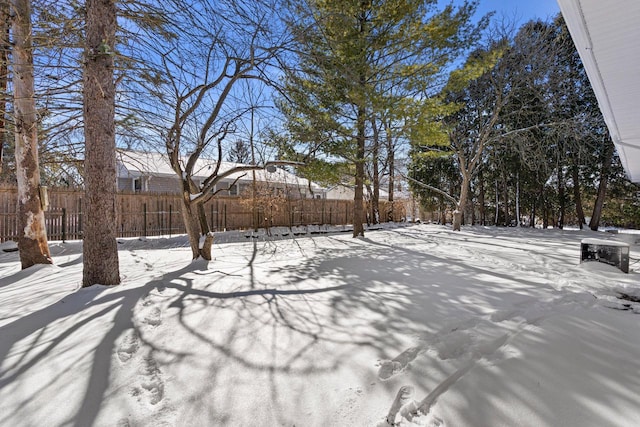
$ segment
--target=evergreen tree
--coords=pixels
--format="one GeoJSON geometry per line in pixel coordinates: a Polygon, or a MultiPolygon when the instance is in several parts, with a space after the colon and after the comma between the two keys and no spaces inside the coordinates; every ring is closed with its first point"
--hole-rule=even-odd
{"type": "MultiPolygon", "coordinates": [[[[429,0],[340,0],[314,0],[293,6],[288,24],[297,41],[297,63],[286,71],[285,94],[280,105],[287,119],[288,129],[298,147],[309,156],[326,156],[343,159],[353,164],[355,189],[353,221],[354,237],[364,235],[363,186],[365,182],[365,163],[378,160],[380,138],[373,138],[378,130],[376,123],[385,123],[390,117],[384,114],[393,105],[388,94],[389,88],[404,87],[416,94],[417,90],[410,86],[418,81],[432,82],[455,57],[475,39],[478,27],[469,22],[478,2],[466,2],[457,9],[450,5],[440,11],[436,10],[437,2],[429,0]]],[[[371,166],[372,176],[376,179],[375,166],[371,166]]]]}
{"type": "Polygon", "coordinates": [[[116,237],[116,177],[115,110],[114,52],[116,28],[116,5],[114,0],[86,0],[86,38],[84,80],[85,176],[85,219],[83,247],[83,286],[90,286],[95,284],[116,285],[120,283],[118,252],[116,237]]]}

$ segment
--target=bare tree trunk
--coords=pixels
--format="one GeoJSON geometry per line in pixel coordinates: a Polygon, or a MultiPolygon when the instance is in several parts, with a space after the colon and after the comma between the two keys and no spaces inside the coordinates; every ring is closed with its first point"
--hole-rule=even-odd
{"type": "Polygon", "coordinates": [[[503,196],[504,202],[504,226],[508,226],[510,222],[509,207],[510,202],[509,197],[509,193],[508,180],[506,172],[506,170],[503,170],[503,190],[504,198],[503,196]]]}
{"type": "Polygon", "coordinates": [[[479,221],[481,225],[486,225],[485,198],[485,193],[484,180],[482,170],[480,170],[478,174],[479,188],[478,192],[479,192],[478,196],[479,212],[479,221]]]}
{"type": "Polygon", "coordinates": [[[86,205],[83,250],[83,286],[90,286],[95,284],[116,285],[120,283],[118,252],[116,240],[117,235],[116,214],[116,175],[114,54],[116,23],[116,6],[114,0],[86,0],[86,38],[84,84],[85,165],[85,195],[86,205]]]}
{"type": "Polygon", "coordinates": [[[467,193],[467,201],[464,206],[465,208],[463,214],[463,220],[465,225],[474,225],[474,215],[475,207],[473,199],[473,193],[471,187],[471,179],[469,179],[467,193]]]}
{"type": "Polygon", "coordinates": [[[190,195],[187,193],[183,195],[183,205],[182,214],[186,232],[188,236],[190,245],[192,252],[192,259],[198,259],[200,255],[199,241],[200,237],[200,223],[197,212],[190,200],[190,195]]]}
{"type": "Polygon", "coordinates": [[[8,96],[8,81],[9,83],[8,72],[10,47],[10,28],[11,24],[10,17],[10,9],[8,0],[0,2],[0,173],[2,173],[4,148],[8,140],[6,124],[7,106],[9,101],[8,96]]]}
{"type": "Polygon", "coordinates": [[[572,166],[572,177],[574,185],[573,184],[573,189],[576,208],[576,212],[579,226],[580,229],[583,229],[584,225],[586,224],[584,210],[583,210],[579,179],[579,171],[578,166],[575,162],[572,166]]]}
{"type": "Polygon", "coordinates": [[[536,209],[536,201],[532,202],[531,211],[531,216],[529,222],[529,227],[534,228],[535,226],[535,220],[537,212],[536,209]]]}
{"type": "Polygon", "coordinates": [[[520,187],[519,172],[516,176],[516,193],[515,198],[516,222],[516,226],[519,227],[521,226],[521,222],[520,201],[520,187]]]}
{"type": "Polygon", "coordinates": [[[373,188],[371,200],[371,210],[372,218],[371,220],[373,224],[380,224],[380,218],[379,208],[380,188],[379,165],[378,159],[379,155],[379,132],[375,120],[373,120],[372,125],[374,138],[373,139],[373,148],[372,152],[373,172],[372,180],[373,188]]]}
{"type": "Polygon", "coordinates": [[[495,208],[494,225],[496,226],[498,225],[499,217],[499,199],[498,182],[496,178],[495,183],[495,208]]]}
{"type": "Polygon", "coordinates": [[[13,25],[14,46],[13,57],[14,110],[15,118],[15,143],[16,171],[18,187],[18,215],[19,231],[18,242],[21,264],[23,269],[39,264],[52,264],[47,241],[45,221],[40,191],[40,179],[38,153],[38,126],[34,91],[33,62],[31,32],[31,9],[29,0],[12,0],[12,5],[14,18],[13,25]]]}
{"type": "Polygon", "coordinates": [[[354,207],[353,218],[353,237],[364,236],[364,228],[363,224],[364,220],[363,216],[364,212],[363,200],[364,172],[365,150],[365,111],[363,107],[359,107],[358,111],[357,126],[357,146],[355,168],[356,168],[355,177],[354,207]]]}
{"type": "Polygon", "coordinates": [[[606,189],[608,182],[614,150],[614,146],[611,140],[607,139],[605,152],[603,157],[603,161],[601,169],[598,192],[592,216],[589,225],[590,229],[597,232],[600,222],[606,194],[606,189]]]}
{"type": "Polygon", "coordinates": [[[549,225],[549,206],[547,198],[545,197],[544,190],[544,186],[543,188],[540,195],[540,197],[542,202],[543,216],[543,229],[547,229],[549,225]]]}
{"type": "Polygon", "coordinates": [[[393,141],[390,128],[388,125],[386,128],[387,147],[388,165],[389,170],[388,183],[388,194],[389,208],[387,214],[387,221],[391,222],[394,221],[394,206],[395,164],[395,151],[393,145],[393,141]]]}
{"type": "Polygon", "coordinates": [[[463,211],[467,203],[468,196],[470,184],[470,180],[468,174],[463,174],[463,179],[461,187],[461,192],[457,207],[453,214],[453,222],[452,227],[453,231],[460,231],[462,223],[463,211]]]}
{"type": "Polygon", "coordinates": [[[183,204],[182,215],[189,241],[190,247],[192,251],[192,260],[202,258],[208,261],[212,260],[211,247],[214,238],[212,233],[203,233],[201,229],[202,225],[202,214],[203,208],[202,204],[196,204],[190,201],[190,193],[183,193],[183,204]],[[204,236],[203,244],[201,245],[200,240],[204,236]]]}
{"type": "Polygon", "coordinates": [[[566,212],[566,190],[564,170],[562,165],[558,164],[558,169],[557,173],[558,181],[558,190],[559,208],[557,226],[559,229],[563,229],[565,220],[566,212]]]}

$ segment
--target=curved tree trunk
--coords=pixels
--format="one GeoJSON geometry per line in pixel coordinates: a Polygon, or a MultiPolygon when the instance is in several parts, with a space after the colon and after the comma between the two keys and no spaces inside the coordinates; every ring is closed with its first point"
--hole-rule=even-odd
{"type": "Polygon", "coordinates": [[[22,269],[27,268],[36,264],[52,264],[47,241],[45,221],[40,191],[40,179],[38,153],[38,126],[34,90],[33,63],[31,35],[30,0],[12,0],[14,46],[13,55],[13,72],[15,128],[15,149],[16,173],[18,184],[18,215],[19,229],[18,244],[22,269]]]}
{"type": "Polygon", "coordinates": [[[606,194],[606,189],[608,182],[614,150],[614,146],[612,141],[608,138],[603,160],[600,176],[600,180],[597,197],[594,207],[593,213],[589,225],[590,229],[597,232],[600,222],[606,194]]]}
{"type": "MultiPolygon", "coordinates": [[[[192,253],[192,260],[202,258],[208,261],[212,260],[211,246],[213,242],[213,234],[208,231],[208,227],[204,230],[202,229],[203,223],[202,218],[203,208],[202,204],[197,204],[191,201],[190,192],[183,192],[183,205],[182,214],[183,220],[188,237],[190,246],[192,253]],[[202,245],[201,238],[203,239],[202,245]]],[[[206,218],[204,221],[206,227],[206,218]]]]}

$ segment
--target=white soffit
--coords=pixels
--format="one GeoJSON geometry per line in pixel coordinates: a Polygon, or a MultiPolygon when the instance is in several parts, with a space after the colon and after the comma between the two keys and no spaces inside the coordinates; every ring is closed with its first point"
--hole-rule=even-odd
{"type": "Polygon", "coordinates": [[[630,179],[634,182],[640,183],[640,0],[558,0],[561,11],[586,70],[605,120],[623,165],[630,179]]]}

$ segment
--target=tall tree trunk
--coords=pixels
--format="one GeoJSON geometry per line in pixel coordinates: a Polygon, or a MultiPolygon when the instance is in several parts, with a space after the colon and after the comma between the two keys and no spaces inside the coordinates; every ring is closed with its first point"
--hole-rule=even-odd
{"type": "Polygon", "coordinates": [[[597,196],[592,216],[589,224],[590,230],[597,231],[600,223],[603,207],[606,195],[606,189],[608,182],[614,150],[614,145],[610,138],[607,138],[606,145],[601,168],[600,179],[597,196]]]}
{"type": "Polygon", "coordinates": [[[86,39],[84,81],[85,168],[85,198],[86,202],[84,239],[83,244],[83,286],[90,286],[95,284],[116,285],[120,283],[118,252],[116,240],[117,235],[116,214],[116,174],[114,54],[116,23],[116,6],[114,0],[86,0],[86,39]]]}
{"type": "Polygon", "coordinates": [[[373,224],[379,224],[380,222],[379,206],[380,190],[379,163],[379,133],[375,119],[372,122],[373,134],[372,161],[373,173],[372,180],[373,188],[371,200],[371,210],[372,218],[371,220],[373,224]]]}
{"type": "Polygon", "coordinates": [[[18,219],[19,229],[18,242],[21,264],[23,269],[39,264],[52,264],[47,241],[45,221],[40,191],[40,179],[38,153],[38,126],[34,91],[33,62],[31,33],[31,9],[29,0],[12,0],[14,48],[13,57],[14,110],[15,118],[15,154],[18,189],[18,219]]]}
{"type": "Polygon", "coordinates": [[[563,229],[565,220],[566,212],[566,189],[564,171],[562,165],[558,164],[558,170],[557,174],[558,180],[558,189],[559,209],[557,225],[558,229],[563,229]]]}
{"type": "Polygon", "coordinates": [[[464,206],[463,221],[465,225],[473,225],[474,221],[474,213],[475,207],[473,201],[473,195],[471,187],[471,178],[466,185],[468,186],[467,191],[467,200],[464,206]]]}
{"type": "Polygon", "coordinates": [[[2,1],[0,4],[0,173],[2,173],[4,152],[4,148],[8,141],[8,134],[6,124],[7,106],[9,102],[8,95],[8,81],[9,83],[8,73],[10,46],[10,28],[11,26],[9,1],[2,1]]]}
{"type": "Polygon", "coordinates": [[[573,191],[579,228],[582,229],[586,223],[585,218],[582,202],[580,187],[579,178],[579,171],[577,163],[573,162],[572,169],[573,191]]]}
{"type": "Polygon", "coordinates": [[[519,227],[521,226],[521,222],[520,201],[520,186],[519,173],[517,173],[516,176],[516,192],[515,199],[516,221],[516,226],[519,227]]]}
{"type": "Polygon", "coordinates": [[[508,178],[505,170],[503,170],[503,188],[504,210],[504,226],[509,226],[510,222],[509,205],[510,204],[509,195],[508,178]]]}
{"type": "Polygon", "coordinates": [[[453,215],[453,222],[452,227],[453,231],[460,231],[461,229],[463,215],[463,211],[467,203],[469,191],[470,184],[470,180],[468,174],[463,173],[463,178],[461,187],[460,198],[456,209],[453,215]]]}
{"type": "Polygon", "coordinates": [[[534,200],[532,203],[531,210],[531,214],[529,222],[529,227],[533,228],[535,227],[536,211],[536,203],[534,200]]]}
{"type": "Polygon", "coordinates": [[[479,186],[478,193],[479,215],[479,221],[481,225],[486,225],[485,198],[485,194],[484,179],[482,169],[479,170],[478,177],[479,186]]]}
{"type": "MultiPolygon", "coordinates": [[[[354,203],[353,222],[353,237],[364,236],[364,206],[363,201],[364,191],[365,165],[366,125],[366,109],[365,105],[367,80],[366,69],[366,59],[361,58],[360,67],[358,71],[358,84],[360,91],[357,101],[356,126],[357,135],[356,140],[355,179],[354,203]]],[[[361,10],[358,18],[360,34],[363,38],[366,32],[367,16],[370,6],[368,3],[364,1],[360,3],[361,10]]]]}
{"type": "Polygon", "coordinates": [[[499,192],[498,181],[496,178],[495,183],[495,211],[494,222],[494,226],[497,226],[499,222],[499,192]]]}
{"type": "Polygon", "coordinates": [[[395,164],[395,151],[393,145],[393,138],[392,138],[390,126],[387,125],[385,131],[387,142],[387,152],[389,173],[388,180],[388,195],[389,207],[387,213],[387,221],[391,222],[394,221],[394,206],[395,164]]]}
{"type": "Polygon", "coordinates": [[[356,138],[357,148],[356,152],[355,173],[354,210],[353,215],[353,237],[364,236],[364,205],[363,201],[364,197],[364,182],[365,142],[365,111],[364,107],[359,107],[357,114],[357,136],[356,138]]]}
{"type": "Polygon", "coordinates": [[[540,199],[542,203],[543,217],[543,229],[547,229],[549,225],[549,206],[548,199],[545,194],[545,190],[543,185],[540,195],[540,199]]]}

